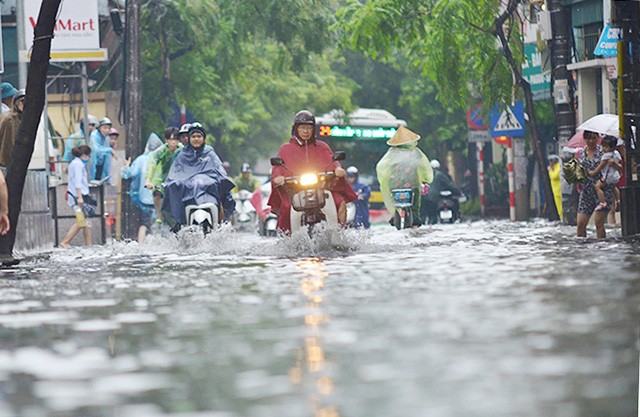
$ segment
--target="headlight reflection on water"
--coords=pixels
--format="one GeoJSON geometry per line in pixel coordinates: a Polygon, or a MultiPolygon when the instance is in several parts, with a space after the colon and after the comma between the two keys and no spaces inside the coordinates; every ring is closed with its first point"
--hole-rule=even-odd
{"type": "Polygon", "coordinates": [[[308,300],[308,306],[311,312],[305,315],[305,323],[308,330],[308,334],[304,341],[304,347],[298,350],[296,357],[296,364],[289,370],[289,377],[292,383],[299,385],[303,385],[305,373],[313,379],[314,388],[310,397],[309,402],[314,417],[341,417],[335,404],[330,404],[329,397],[334,393],[334,380],[326,373],[326,358],[322,343],[322,326],[330,320],[330,316],[322,311],[323,298],[318,292],[325,286],[325,280],[329,275],[323,262],[320,258],[298,260],[296,268],[303,273],[300,283],[302,293],[308,300]]]}

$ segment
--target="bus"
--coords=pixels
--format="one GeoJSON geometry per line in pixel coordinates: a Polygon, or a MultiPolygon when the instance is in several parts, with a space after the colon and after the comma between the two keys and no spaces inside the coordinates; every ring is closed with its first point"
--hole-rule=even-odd
{"type": "Polygon", "coordinates": [[[377,179],[375,168],[377,163],[388,150],[387,141],[392,138],[400,126],[407,126],[406,121],[398,118],[386,110],[380,109],[360,108],[347,115],[339,110],[335,110],[316,118],[316,134],[319,139],[328,143],[334,151],[341,150],[347,152],[347,160],[342,164],[345,168],[352,165],[358,167],[360,180],[372,186],[372,194],[370,200],[370,204],[372,221],[384,213],[384,206],[377,179]]]}

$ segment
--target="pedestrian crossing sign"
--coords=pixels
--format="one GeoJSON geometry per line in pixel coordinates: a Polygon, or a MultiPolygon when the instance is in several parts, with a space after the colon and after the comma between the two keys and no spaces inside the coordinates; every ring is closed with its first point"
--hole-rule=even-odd
{"type": "Polygon", "coordinates": [[[490,124],[492,137],[504,136],[521,137],[525,135],[525,128],[524,107],[523,102],[517,101],[513,106],[509,106],[504,110],[500,111],[497,105],[490,113],[490,124]]]}

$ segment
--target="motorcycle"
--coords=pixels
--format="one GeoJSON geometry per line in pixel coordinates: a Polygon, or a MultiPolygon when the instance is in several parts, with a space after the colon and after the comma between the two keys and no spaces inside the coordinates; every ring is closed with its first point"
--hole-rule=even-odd
{"type": "Polygon", "coordinates": [[[252,193],[247,190],[243,189],[232,195],[236,203],[235,206],[235,211],[233,219],[234,225],[244,230],[251,228],[256,222],[256,211],[250,201],[252,197],[252,193]]]}
{"type": "Polygon", "coordinates": [[[259,233],[261,236],[272,237],[277,237],[277,225],[278,217],[273,213],[269,213],[264,221],[260,220],[259,225],[259,233]]]}
{"type": "MultiPolygon", "coordinates": [[[[307,173],[297,176],[285,177],[284,184],[279,186],[284,188],[291,201],[292,209],[290,213],[291,226],[292,232],[295,232],[304,226],[308,226],[310,234],[315,225],[325,220],[328,224],[338,224],[338,216],[332,192],[327,189],[329,185],[336,177],[334,172],[319,172],[317,173],[307,173]]],[[[283,158],[275,157],[270,160],[272,166],[281,166],[288,170],[284,164],[283,158]]],[[[336,152],[333,157],[333,161],[337,161],[344,160],[347,155],[343,152],[336,152]]]]}
{"type": "Polygon", "coordinates": [[[219,224],[219,213],[218,206],[213,203],[205,203],[198,205],[187,205],[185,208],[185,217],[187,220],[186,226],[191,226],[200,227],[205,235],[213,230],[214,226],[219,224]]]}
{"type": "Polygon", "coordinates": [[[414,195],[413,190],[409,188],[404,188],[400,189],[392,189],[391,192],[394,202],[395,209],[393,219],[393,226],[400,230],[403,228],[411,228],[413,224],[413,214],[412,210],[414,195]]]}
{"type": "Polygon", "coordinates": [[[437,212],[437,218],[440,223],[453,223],[461,219],[459,207],[461,202],[467,199],[464,195],[460,196],[454,196],[452,190],[442,190],[440,193],[440,197],[438,201],[437,212]]]}

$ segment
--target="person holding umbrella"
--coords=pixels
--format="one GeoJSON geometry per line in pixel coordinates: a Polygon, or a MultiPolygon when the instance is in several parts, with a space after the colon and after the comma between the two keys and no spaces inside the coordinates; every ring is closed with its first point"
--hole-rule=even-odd
{"type": "MultiPolygon", "coordinates": [[[[603,187],[603,191],[607,210],[595,210],[600,202],[598,196],[595,185],[599,178],[597,177],[588,176],[582,184],[582,190],[579,198],[577,220],[577,237],[586,237],[586,227],[590,218],[595,213],[595,222],[597,238],[601,239],[606,237],[606,232],[604,226],[607,213],[613,202],[613,185],[607,184],[603,187]]],[[[583,134],[586,144],[579,157],[578,162],[589,172],[594,171],[600,163],[604,152],[602,146],[597,143],[598,139],[598,135],[596,132],[585,130],[583,134]]]]}

